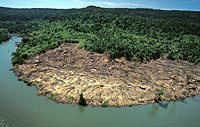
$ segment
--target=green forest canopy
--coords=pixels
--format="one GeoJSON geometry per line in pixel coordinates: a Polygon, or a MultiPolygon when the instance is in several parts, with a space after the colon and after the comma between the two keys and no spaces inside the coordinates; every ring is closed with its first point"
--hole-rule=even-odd
{"type": "Polygon", "coordinates": [[[5,41],[9,39],[10,37],[7,29],[1,28],[0,29],[0,43],[5,41]]]}
{"type": "Polygon", "coordinates": [[[124,57],[129,60],[144,61],[148,61],[152,59],[157,59],[161,57],[165,57],[172,60],[178,59],[179,60],[184,60],[195,63],[200,63],[200,12],[188,11],[170,11],[147,9],[125,9],[118,8],[114,9],[103,8],[92,6],[80,9],[17,9],[0,7],[0,28],[8,29],[9,33],[17,33],[23,37],[22,43],[19,44],[17,49],[12,58],[13,64],[21,64],[25,60],[36,54],[52,49],[58,46],[63,42],[79,42],[79,48],[83,48],[89,51],[109,54],[111,58],[124,57]]]}

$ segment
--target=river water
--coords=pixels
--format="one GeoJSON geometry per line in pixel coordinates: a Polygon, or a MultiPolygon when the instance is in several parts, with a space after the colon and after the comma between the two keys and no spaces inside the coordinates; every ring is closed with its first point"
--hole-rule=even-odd
{"type": "Polygon", "coordinates": [[[123,107],[119,108],[109,107],[105,108],[99,107],[81,107],[77,105],[58,104],[50,100],[43,96],[37,96],[35,87],[30,87],[22,82],[17,80],[17,78],[13,72],[8,70],[12,69],[11,59],[11,55],[16,49],[15,42],[21,41],[21,38],[13,35],[11,39],[5,43],[0,45],[0,127],[162,127],[200,127],[200,95],[193,98],[188,98],[183,101],[170,102],[167,106],[164,107],[157,104],[142,105],[130,107],[123,107]]]}

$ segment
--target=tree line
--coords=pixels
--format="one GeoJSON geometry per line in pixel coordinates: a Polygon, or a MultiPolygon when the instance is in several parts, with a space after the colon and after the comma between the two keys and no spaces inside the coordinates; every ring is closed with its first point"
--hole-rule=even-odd
{"type": "Polygon", "coordinates": [[[57,47],[63,42],[79,42],[79,48],[83,48],[92,52],[105,53],[109,54],[111,58],[124,57],[129,60],[134,60],[143,62],[163,57],[173,60],[184,60],[195,63],[200,63],[200,12],[190,11],[169,11],[149,9],[112,9],[90,6],[82,9],[26,9],[0,8],[0,28],[6,29],[11,33],[17,33],[23,37],[22,43],[19,44],[17,49],[13,56],[12,60],[14,64],[18,64],[23,63],[24,60],[39,53],[45,52],[50,49],[57,47]]]}

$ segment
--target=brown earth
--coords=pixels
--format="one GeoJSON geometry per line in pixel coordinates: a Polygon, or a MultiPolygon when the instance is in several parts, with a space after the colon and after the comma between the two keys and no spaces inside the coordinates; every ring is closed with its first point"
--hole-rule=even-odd
{"type": "Polygon", "coordinates": [[[87,104],[98,106],[127,106],[141,104],[153,103],[159,100],[176,100],[197,95],[200,91],[200,66],[183,61],[173,61],[162,59],[154,60],[147,63],[139,63],[131,61],[128,61],[122,58],[120,59],[109,60],[108,55],[88,52],[77,48],[77,44],[68,44],[66,43],[57,48],[29,59],[22,65],[15,65],[14,70],[19,79],[23,80],[30,85],[35,85],[38,91],[38,94],[47,96],[52,99],[58,102],[75,104],[79,102],[80,94],[82,94],[87,104]]]}

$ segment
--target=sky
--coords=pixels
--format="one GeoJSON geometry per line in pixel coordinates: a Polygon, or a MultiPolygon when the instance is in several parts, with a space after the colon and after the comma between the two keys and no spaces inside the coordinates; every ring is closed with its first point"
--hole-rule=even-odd
{"type": "Polygon", "coordinates": [[[64,9],[71,8],[82,8],[87,6],[92,5],[109,8],[150,8],[168,10],[189,10],[200,11],[200,0],[0,0],[0,6],[18,8],[60,8],[64,9]]]}

